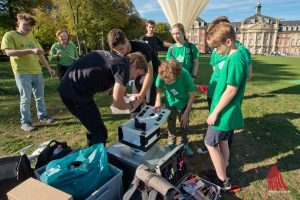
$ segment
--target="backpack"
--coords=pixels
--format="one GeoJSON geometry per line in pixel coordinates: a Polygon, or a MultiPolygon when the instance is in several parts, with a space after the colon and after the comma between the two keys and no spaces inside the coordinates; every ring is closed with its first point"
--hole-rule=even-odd
{"type": "Polygon", "coordinates": [[[66,142],[59,142],[55,140],[52,140],[40,154],[37,159],[37,163],[36,164],[35,169],[38,169],[43,166],[48,164],[50,161],[54,160],[59,159],[65,156],[71,152],[73,152],[72,151],[71,147],[68,146],[66,142]],[[62,148],[60,152],[58,153],[54,153],[54,151],[60,144],[62,148]]]}
{"type": "MultiPolygon", "coordinates": [[[[194,72],[193,71],[194,64],[194,60],[192,50],[192,45],[189,41],[188,43],[188,47],[190,55],[190,60],[192,64],[192,67],[190,69],[190,73],[194,72]]],[[[173,46],[177,44],[175,44],[171,46],[170,49],[170,54],[171,58],[176,60],[175,56],[174,55],[174,50],[173,46]]]]}
{"type": "Polygon", "coordinates": [[[31,177],[35,177],[28,158],[25,154],[21,156],[8,157],[0,158],[0,198],[1,200],[5,200],[8,198],[6,194],[9,191],[27,179],[31,177]]]}

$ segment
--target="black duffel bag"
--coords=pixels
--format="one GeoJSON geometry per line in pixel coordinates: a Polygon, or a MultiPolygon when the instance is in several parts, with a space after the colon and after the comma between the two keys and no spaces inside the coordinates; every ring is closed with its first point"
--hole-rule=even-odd
{"type": "Polygon", "coordinates": [[[59,142],[55,140],[52,140],[40,154],[37,159],[37,163],[36,164],[35,169],[38,169],[43,166],[48,164],[51,161],[57,159],[59,159],[65,156],[71,152],[73,152],[72,151],[71,147],[68,146],[66,142],[59,142]],[[59,153],[54,153],[54,151],[60,144],[61,148],[61,149],[59,153]]]}
{"type": "Polygon", "coordinates": [[[35,178],[33,170],[31,167],[30,162],[27,156],[25,155],[21,155],[23,156],[5,157],[0,159],[0,200],[4,200],[8,199],[6,193],[22,182],[31,177],[35,178]]]}

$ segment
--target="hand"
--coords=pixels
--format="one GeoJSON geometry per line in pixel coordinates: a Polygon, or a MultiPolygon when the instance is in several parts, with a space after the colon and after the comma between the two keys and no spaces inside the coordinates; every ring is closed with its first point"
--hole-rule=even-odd
{"type": "Polygon", "coordinates": [[[155,105],[153,108],[153,112],[157,113],[160,112],[161,108],[161,106],[159,105],[155,105]]]}
{"type": "Polygon", "coordinates": [[[144,97],[144,95],[140,93],[135,95],[135,99],[139,101],[143,99],[144,97]]]}
{"type": "Polygon", "coordinates": [[[55,76],[56,73],[55,70],[54,70],[51,68],[49,68],[48,71],[50,74],[52,79],[52,76],[55,76]]]}
{"type": "Polygon", "coordinates": [[[61,54],[61,50],[57,50],[56,55],[56,56],[60,56],[61,54]]]}
{"type": "Polygon", "coordinates": [[[181,117],[180,123],[182,128],[188,128],[189,126],[189,114],[186,112],[185,111],[181,117]]]}
{"type": "Polygon", "coordinates": [[[36,48],[32,49],[31,48],[32,53],[36,55],[40,55],[44,53],[42,49],[36,48]]]}
{"type": "Polygon", "coordinates": [[[207,120],[207,124],[211,126],[214,125],[218,117],[219,116],[213,113],[211,114],[210,114],[207,120]]]}

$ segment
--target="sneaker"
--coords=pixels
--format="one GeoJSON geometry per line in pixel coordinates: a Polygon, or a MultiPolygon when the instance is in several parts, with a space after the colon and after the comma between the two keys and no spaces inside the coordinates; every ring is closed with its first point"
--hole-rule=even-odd
{"type": "Polygon", "coordinates": [[[199,148],[198,147],[197,152],[200,154],[204,154],[208,153],[208,150],[206,146],[203,146],[199,148]]]}
{"type": "Polygon", "coordinates": [[[35,129],[34,125],[33,127],[31,123],[25,123],[21,125],[21,129],[27,132],[31,132],[31,131],[35,130],[35,129]]]}
{"type": "Polygon", "coordinates": [[[194,153],[192,149],[188,144],[184,144],[184,149],[186,153],[188,156],[192,156],[194,153]]]}
{"type": "Polygon", "coordinates": [[[228,178],[223,182],[222,182],[221,186],[221,190],[226,191],[230,190],[231,188],[231,183],[229,178],[228,178]]]}
{"type": "Polygon", "coordinates": [[[176,144],[174,143],[171,144],[167,146],[169,147],[167,147],[169,151],[172,151],[176,146],[176,144]]]}
{"type": "Polygon", "coordinates": [[[45,116],[39,119],[41,121],[39,122],[47,123],[48,124],[53,122],[53,119],[47,116],[45,116]]]}

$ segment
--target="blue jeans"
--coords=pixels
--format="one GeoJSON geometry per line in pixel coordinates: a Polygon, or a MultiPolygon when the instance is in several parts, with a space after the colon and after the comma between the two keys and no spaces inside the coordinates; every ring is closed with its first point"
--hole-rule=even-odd
{"type": "Polygon", "coordinates": [[[44,83],[43,74],[22,74],[18,75],[15,75],[16,84],[18,88],[21,97],[20,104],[21,119],[21,123],[30,123],[32,122],[30,109],[31,99],[32,93],[33,93],[35,100],[38,118],[40,119],[46,116],[47,116],[44,99],[44,83]]]}

